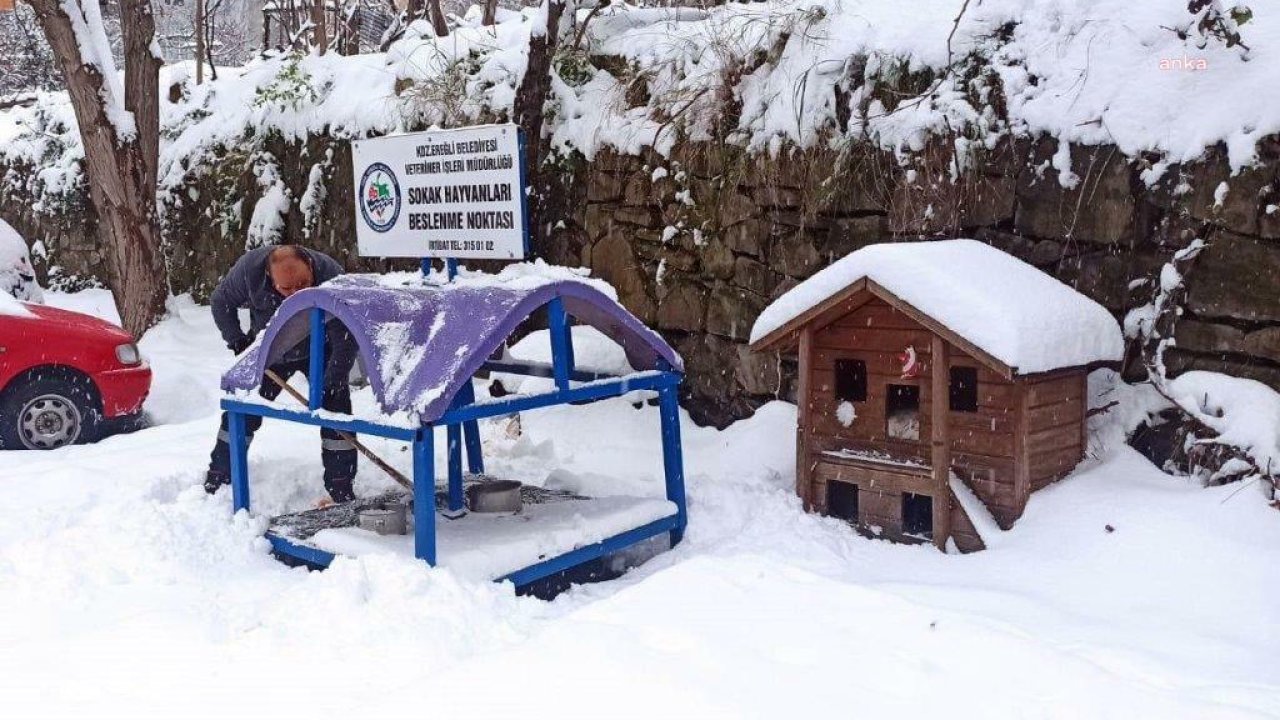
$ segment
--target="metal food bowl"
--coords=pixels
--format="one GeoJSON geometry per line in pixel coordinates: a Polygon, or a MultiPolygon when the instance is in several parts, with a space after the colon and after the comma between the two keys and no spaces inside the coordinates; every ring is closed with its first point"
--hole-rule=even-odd
{"type": "Polygon", "coordinates": [[[521,483],[517,481],[507,480],[495,480],[474,485],[467,489],[468,503],[470,511],[480,513],[518,512],[522,509],[521,483]]]}
{"type": "Polygon", "coordinates": [[[403,535],[407,533],[407,509],[405,505],[396,503],[389,503],[384,505],[367,508],[357,511],[357,525],[362,529],[374,532],[380,535],[403,535]]]}

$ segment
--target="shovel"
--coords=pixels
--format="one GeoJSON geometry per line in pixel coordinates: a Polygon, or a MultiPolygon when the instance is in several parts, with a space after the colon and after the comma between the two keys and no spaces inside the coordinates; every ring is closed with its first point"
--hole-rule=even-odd
{"type": "MultiPolygon", "coordinates": [[[[413,482],[362,444],[353,434],[340,430],[335,430],[343,439],[349,442],[368,459],[388,474],[405,489],[413,490],[413,482]]],[[[309,404],[307,398],[291,386],[288,382],[272,369],[268,368],[264,374],[271,380],[281,387],[296,400],[305,405],[309,404]]]]}

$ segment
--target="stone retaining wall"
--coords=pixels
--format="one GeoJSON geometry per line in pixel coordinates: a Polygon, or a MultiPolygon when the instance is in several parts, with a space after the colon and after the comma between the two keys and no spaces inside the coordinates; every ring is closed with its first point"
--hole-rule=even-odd
{"type": "Polygon", "coordinates": [[[1219,152],[1192,167],[1173,167],[1150,189],[1140,178],[1145,164],[1108,147],[1072,148],[1072,168],[1080,180],[1066,189],[1046,161],[1057,151],[1054,141],[1008,143],[986,154],[979,165],[953,179],[949,154],[924,152],[910,172],[877,152],[803,152],[772,159],[749,158],[719,148],[687,146],[675,158],[597,157],[586,176],[586,202],[577,225],[561,244],[577,250],[579,260],[616,284],[626,305],[673,339],[691,367],[690,394],[700,418],[719,424],[740,416],[771,397],[791,397],[792,368],[785,358],[751,354],[744,345],[755,317],[768,302],[831,261],[869,243],[894,238],[969,236],[989,242],[1059,277],[1123,317],[1127,310],[1150,301],[1159,269],[1175,251],[1200,236],[1210,245],[1189,275],[1190,297],[1168,360],[1172,372],[1201,367],[1254,378],[1280,388],[1280,222],[1275,144],[1264,146],[1264,164],[1233,177],[1219,152]],[[1219,205],[1215,196],[1222,182],[1228,188],[1219,205]]]}
{"type": "MultiPolygon", "coordinates": [[[[832,260],[867,244],[893,238],[972,236],[998,246],[1064,280],[1123,317],[1125,311],[1149,301],[1158,270],[1174,251],[1199,236],[1210,244],[1189,274],[1189,299],[1168,360],[1172,371],[1203,367],[1280,384],[1280,142],[1263,142],[1259,165],[1233,177],[1220,150],[1192,166],[1168,168],[1151,188],[1142,180],[1147,160],[1127,157],[1112,147],[1072,147],[1073,186],[1065,187],[1049,160],[1058,149],[1053,140],[1007,142],[957,163],[947,142],[923,149],[906,169],[885,153],[858,147],[751,157],[728,145],[686,143],[670,158],[604,153],[567,171],[558,198],[563,219],[534,250],[548,261],[584,265],[616,286],[624,304],[671,339],[689,364],[685,403],[699,420],[722,425],[775,397],[791,398],[794,366],[785,358],[750,353],[745,343],[755,318],[768,302],[832,260]]],[[[163,205],[173,290],[204,297],[246,244],[248,220],[264,189],[258,179],[262,162],[274,163],[293,200],[281,237],[331,252],[353,269],[385,269],[389,264],[362,260],[355,255],[348,145],[325,137],[302,143],[264,138],[220,153],[208,174],[191,178],[185,191],[166,195],[163,205]],[[312,197],[315,212],[300,210],[305,195],[312,197]],[[323,193],[311,182],[317,165],[323,193]]],[[[39,213],[7,182],[0,215],[48,251],[39,269],[67,283],[103,277],[91,210],[74,201],[58,214],[39,213]]]]}

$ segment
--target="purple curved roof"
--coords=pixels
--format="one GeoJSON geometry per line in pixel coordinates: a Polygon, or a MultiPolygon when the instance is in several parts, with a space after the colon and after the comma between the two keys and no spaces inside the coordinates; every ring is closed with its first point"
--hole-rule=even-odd
{"type": "Polygon", "coordinates": [[[309,336],[308,310],[317,306],[344,323],[354,335],[375,395],[385,413],[408,411],[424,424],[438,419],[449,407],[455,394],[503,344],[518,324],[555,297],[561,298],[567,312],[581,322],[595,327],[622,346],[632,367],[639,371],[659,369],[663,359],[672,369],[683,371],[682,359],[666,342],[600,288],[611,291],[607,284],[582,278],[567,271],[540,264],[510,266],[498,275],[464,275],[447,284],[434,283],[417,274],[401,273],[386,275],[358,274],[341,276],[319,287],[301,291],[286,300],[257,342],[222,376],[223,391],[247,390],[258,386],[265,367],[279,360],[284,352],[309,336]]]}

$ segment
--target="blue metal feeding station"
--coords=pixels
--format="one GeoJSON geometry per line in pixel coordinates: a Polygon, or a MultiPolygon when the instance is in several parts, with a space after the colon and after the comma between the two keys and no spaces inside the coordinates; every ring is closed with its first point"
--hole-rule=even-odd
{"type": "MultiPolygon", "coordinates": [[[[385,538],[351,527],[329,528],[302,539],[274,520],[267,536],[276,554],[324,568],[338,555],[391,549],[409,552],[430,565],[455,566],[468,573],[523,586],[616,553],[648,539],[667,534],[672,546],[679,542],[687,522],[677,394],[684,370],[680,356],[657,334],[591,282],[556,268],[457,277],[451,258],[446,281],[428,276],[429,260],[423,260],[424,275],[347,275],[288,297],[259,340],[224,374],[222,407],[229,415],[233,508],[249,511],[251,502],[245,418],[257,416],[409,442],[412,456],[412,536],[385,538]],[[623,396],[636,391],[657,392],[666,498],[572,497],[561,502],[529,506],[519,518],[465,512],[463,453],[471,474],[484,475],[478,420],[560,405],[576,405],[623,396]],[[354,337],[381,414],[364,418],[323,411],[325,323],[341,323],[354,337]],[[265,370],[310,336],[309,408],[293,410],[264,400],[252,392],[262,383],[265,370]],[[633,372],[617,377],[574,366],[573,321],[593,327],[622,346],[633,372]],[[505,345],[520,323],[544,313],[551,345],[551,363],[519,362],[504,354],[505,345]],[[472,379],[483,372],[553,379],[551,390],[476,400],[472,379]],[[444,428],[447,439],[447,487],[442,501],[447,519],[438,523],[434,445],[437,428],[444,428]],[[563,532],[570,517],[578,535],[563,532]]],[[[517,199],[523,245],[523,194],[517,199]]],[[[362,176],[361,148],[357,147],[356,176],[362,176]]]]}

